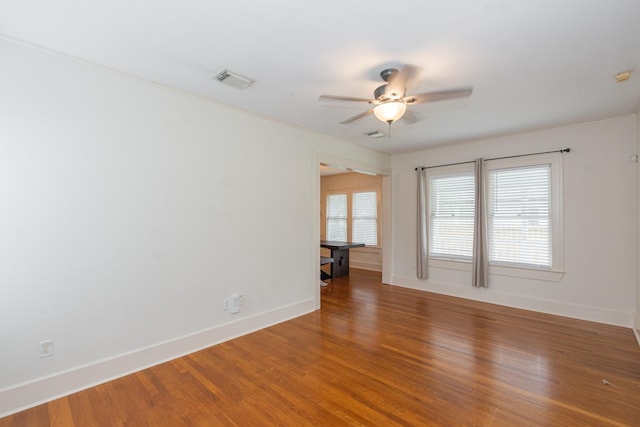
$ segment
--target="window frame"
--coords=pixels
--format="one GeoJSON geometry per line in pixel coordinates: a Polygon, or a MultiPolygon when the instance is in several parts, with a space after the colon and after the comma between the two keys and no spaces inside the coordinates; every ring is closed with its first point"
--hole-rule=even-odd
{"type": "MultiPolygon", "coordinates": [[[[546,164],[550,165],[551,173],[551,187],[550,202],[551,220],[550,224],[551,230],[551,269],[539,269],[531,267],[490,264],[489,272],[509,276],[516,275],[518,271],[530,272],[524,277],[540,278],[545,277],[549,280],[555,281],[560,280],[564,272],[563,223],[563,206],[562,155],[558,153],[545,154],[492,160],[485,163],[485,173],[488,177],[489,170],[513,168],[522,168],[546,164]]],[[[489,183],[485,176],[485,195],[489,196],[489,183]]]]}
{"type": "MultiPolygon", "coordinates": [[[[446,166],[438,168],[428,169],[426,174],[427,186],[427,212],[429,232],[429,251],[431,251],[432,245],[432,224],[431,220],[432,216],[432,202],[431,179],[435,176],[447,176],[469,174],[474,178],[474,169],[473,164],[464,164],[462,165],[446,166]]],[[[429,259],[454,262],[472,263],[472,256],[467,258],[462,256],[453,256],[449,257],[445,255],[433,255],[429,254],[429,259]]]]}
{"type": "MultiPolygon", "coordinates": [[[[551,269],[539,269],[522,266],[515,266],[499,264],[489,264],[489,274],[555,282],[559,282],[564,275],[563,200],[563,187],[562,156],[559,152],[539,155],[525,156],[511,158],[491,160],[486,161],[483,180],[485,194],[488,199],[489,191],[489,185],[488,178],[489,170],[510,168],[527,167],[544,164],[549,164],[551,168],[551,194],[550,198],[551,220],[551,233],[552,265],[551,269]]],[[[429,267],[466,271],[471,271],[473,261],[443,257],[434,257],[429,254],[429,267]]],[[[473,162],[454,166],[445,166],[426,170],[427,182],[431,183],[429,178],[434,175],[448,175],[457,173],[474,172],[473,162]]],[[[427,216],[431,218],[431,186],[427,184],[427,216]]]]}

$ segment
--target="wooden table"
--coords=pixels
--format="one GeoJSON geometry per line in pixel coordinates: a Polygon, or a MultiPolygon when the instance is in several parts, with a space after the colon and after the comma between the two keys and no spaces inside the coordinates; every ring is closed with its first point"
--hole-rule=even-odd
{"type": "Polygon", "coordinates": [[[331,277],[337,277],[344,276],[349,274],[349,248],[365,247],[365,243],[359,243],[339,241],[332,241],[322,240],[319,245],[324,248],[330,249],[331,253],[330,257],[334,259],[334,261],[331,265],[331,277]]]}

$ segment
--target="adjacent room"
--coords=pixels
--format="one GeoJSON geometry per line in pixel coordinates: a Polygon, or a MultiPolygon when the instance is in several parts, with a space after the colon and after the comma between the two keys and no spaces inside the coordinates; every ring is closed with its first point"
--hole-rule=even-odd
{"type": "Polygon", "coordinates": [[[638,172],[640,121],[640,2],[623,0],[509,1],[492,0],[365,2],[204,2],[0,0],[0,344],[0,426],[182,425],[640,425],[640,179],[638,172]]]}
{"type": "Polygon", "coordinates": [[[320,210],[320,237],[323,261],[321,265],[322,271],[321,276],[327,279],[344,275],[348,275],[350,268],[356,268],[382,272],[382,244],[380,236],[382,218],[380,211],[382,196],[382,177],[372,173],[357,172],[338,166],[321,165],[320,210]]]}

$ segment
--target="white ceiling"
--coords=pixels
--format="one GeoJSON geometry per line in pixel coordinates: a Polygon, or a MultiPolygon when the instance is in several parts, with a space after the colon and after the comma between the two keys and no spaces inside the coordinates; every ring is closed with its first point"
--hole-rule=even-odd
{"type": "Polygon", "coordinates": [[[0,0],[0,35],[50,49],[260,115],[390,153],[411,151],[429,146],[594,120],[637,111],[640,95],[640,0],[397,0],[393,2],[376,0],[273,1],[243,0],[222,1],[206,0],[166,1],[139,0],[0,0]],[[387,125],[370,116],[347,126],[337,123],[368,108],[368,104],[326,105],[317,102],[320,94],[346,95],[369,98],[382,82],[378,74],[383,68],[410,63],[423,68],[419,83],[408,92],[415,93],[472,85],[475,91],[469,99],[409,107],[421,121],[411,125],[394,123],[390,138],[371,139],[363,134],[377,129],[387,133],[387,125]],[[247,90],[236,90],[211,79],[225,67],[257,81],[247,90]],[[634,69],[631,80],[616,84],[615,73],[634,69]]]}

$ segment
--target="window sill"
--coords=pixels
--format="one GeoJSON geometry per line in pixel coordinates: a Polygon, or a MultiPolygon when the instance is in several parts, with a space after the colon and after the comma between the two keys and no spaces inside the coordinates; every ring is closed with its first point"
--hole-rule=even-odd
{"type": "Polygon", "coordinates": [[[374,246],[366,246],[364,247],[360,247],[351,249],[351,251],[366,253],[377,253],[380,251],[380,247],[374,246]]]}
{"type": "MultiPolygon", "coordinates": [[[[552,282],[560,282],[565,274],[563,271],[549,270],[542,270],[490,265],[488,274],[521,278],[552,282]]],[[[472,261],[461,261],[433,258],[429,258],[429,267],[439,268],[471,272],[472,268],[472,261]]]]}

